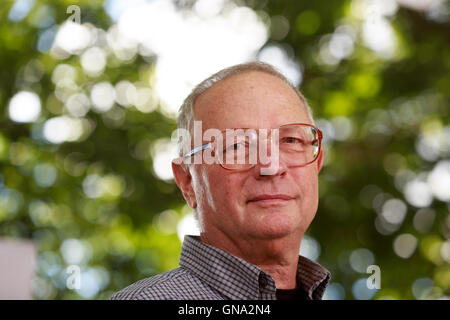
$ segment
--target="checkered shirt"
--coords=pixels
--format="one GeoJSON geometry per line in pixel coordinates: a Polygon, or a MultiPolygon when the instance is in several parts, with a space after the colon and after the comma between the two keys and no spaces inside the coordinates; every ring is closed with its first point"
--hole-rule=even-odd
{"type": "MultiPolygon", "coordinates": [[[[276,287],[273,278],[260,268],[215,247],[202,243],[198,236],[186,236],[183,244],[179,263],[180,267],[176,269],[151,277],[136,282],[114,294],[110,299],[115,300],[224,300],[230,299],[235,300],[276,300],[276,287]]],[[[330,272],[320,265],[300,255],[297,272],[297,285],[306,292],[308,300],[320,300],[330,279],[330,272]]]]}

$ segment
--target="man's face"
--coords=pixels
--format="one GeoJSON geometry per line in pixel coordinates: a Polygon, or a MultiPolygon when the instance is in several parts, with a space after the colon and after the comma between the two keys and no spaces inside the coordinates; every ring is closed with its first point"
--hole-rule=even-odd
{"type": "MultiPolygon", "coordinates": [[[[304,167],[287,167],[281,158],[273,175],[260,175],[261,164],[258,164],[246,171],[233,171],[225,169],[219,164],[198,164],[190,166],[191,182],[198,214],[201,218],[202,228],[206,234],[219,232],[230,239],[235,239],[277,238],[292,234],[303,235],[314,217],[318,207],[318,173],[321,167],[323,155],[321,153],[316,161],[304,167]],[[292,200],[280,199],[252,201],[255,197],[265,195],[280,195],[291,196],[292,200]]],[[[228,128],[259,128],[272,129],[288,123],[310,123],[304,106],[298,96],[290,87],[277,77],[259,71],[249,71],[232,76],[216,84],[197,98],[195,105],[195,120],[201,120],[203,131],[213,127],[222,130],[228,128]]]]}

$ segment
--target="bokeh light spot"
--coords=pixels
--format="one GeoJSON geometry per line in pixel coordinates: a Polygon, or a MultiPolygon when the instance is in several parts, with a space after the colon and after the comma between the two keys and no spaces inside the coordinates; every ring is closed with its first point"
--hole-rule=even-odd
{"type": "Polygon", "coordinates": [[[39,118],[41,110],[41,103],[39,97],[36,93],[27,91],[20,91],[13,96],[9,103],[9,116],[13,121],[21,123],[26,123],[35,121],[39,118]]]}
{"type": "Polygon", "coordinates": [[[416,237],[411,234],[406,233],[404,234],[398,235],[395,239],[393,243],[393,248],[395,253],[400,257],[406,259],[412,256],[417,246],[418,241],[416,237]]]}

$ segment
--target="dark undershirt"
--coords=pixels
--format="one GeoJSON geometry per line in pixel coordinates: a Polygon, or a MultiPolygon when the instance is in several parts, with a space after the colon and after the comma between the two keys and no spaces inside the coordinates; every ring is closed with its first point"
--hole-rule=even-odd
{"type": "Polygon", "coordinates": [[[277,289],[276,292],[276,296],[277,300],[307,300],[307,296],[305,292],[300,288],[296,288],[294,289],[277,289]]]}

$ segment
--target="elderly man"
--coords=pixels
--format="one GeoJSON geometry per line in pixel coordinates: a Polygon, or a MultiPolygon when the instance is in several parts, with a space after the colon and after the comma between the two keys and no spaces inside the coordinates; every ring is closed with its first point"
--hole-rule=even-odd
{"type": "Polygon", "coordinates": [[[320,265],[299,255],[301,241],[316,213],[318,205],[318,175],[323,163],[323,151],[321,147],[321,132],[314,126],[311,111],[305,99],[285,77],[269,65],[257,61],[224,69],[199,84],[186,99],[181,108],[178,124],[180,128],[192,133],[195,121],[201,121],[202,133],[213,130],[216,134],[214,139],[205,140],[209,135],[203,135],[199,144],[182,142],[181,157],[172,163],[175,180],[189,206],[195,210],[201,231],[201,236],[186,236],[182,249],[179,268],[135,283],[113,295],[111,299],[293,299],[308,300],[321,299],[330,278],[330,273],[320,265]],[[195,157],[205,160],[201,155],[209,155],[214,161],[193,161],[195,157]],[[252,151],[264,151],[257,154],[257,162],[252,155],[252,151]]]}

